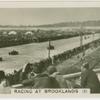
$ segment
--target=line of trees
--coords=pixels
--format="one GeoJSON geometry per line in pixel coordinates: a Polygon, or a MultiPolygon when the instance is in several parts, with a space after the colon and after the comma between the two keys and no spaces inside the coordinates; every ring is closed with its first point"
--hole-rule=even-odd
{"type": "MultiPolygon", "coordinates": [[[[39,30],[35,30],[29,31],[21,30],[17,31],[19,30],[11,31],[12,30],[6,31],[0,31],[0,47],[5,47],[18,45],[31,43],[34,42],[44,42],[49,40],[53,40],[64,39],[73,37],[78,36],[79,36],[79,32],[77,31],[68,31],[64,30],[66,31],[62,30],[41,30],[37,29],[39,30]]],[[[89,32],[85,32],[82,34],[91,34],[90,30],[89,32]]]]}

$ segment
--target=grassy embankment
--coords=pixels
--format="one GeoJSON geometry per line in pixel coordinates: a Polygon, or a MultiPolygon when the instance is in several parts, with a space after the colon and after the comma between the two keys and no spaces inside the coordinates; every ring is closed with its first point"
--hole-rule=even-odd
{"type": "MultiPolygon", "coordinates": [[[[56,67],[59,72],[64,75],[64,74],[68,74],[72,73],[79,72],[81,67],[82,63],[80,60],[80,58],[77,58],[77,55],[75,56],[70,59],[69,59],[58,65],[56,67]]],[[[85,58],[84,62],[89,62],[90,68],[100,68],[100,47],[97,48],[93,50],[90,49],[85,52],[87,52],[85,58]]],[[[81,53],[80,55],[82,55],[81,53]]]]}

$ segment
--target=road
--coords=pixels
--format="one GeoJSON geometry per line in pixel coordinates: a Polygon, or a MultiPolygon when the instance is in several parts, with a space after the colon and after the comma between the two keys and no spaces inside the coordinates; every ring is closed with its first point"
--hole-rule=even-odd
{"type": "MultiPolygon", "coordinates": [[[[48,49],[47,51],[48,42],[44,42],[42,43],[33,43],[24,45],[16,46],[8,47],[4,48],[0,48],[0,56],[3,57],[4,61],[0,62],[0,70],[4,70],[8,72],[12,72],[15,68],[17,70],[21,68],[22,68],[22,67],[25,63],[32,62],[37,62],[48,57],[48,49]],[[17,50],[19,53],[19,55],[13,56],[9,56],[8,53],[9,52],[13,50],[17,50]]],[[[51,43],[53,46],[54,44],[55,50],[52,50],[51,52],[51,56],[56,55],[56,54],[64,52],[64,51],[72,49],[76,47],[80,46],[80,37],[78,36],[79,37],[75,37],[68,39],[64,39],[53,41],[51,43]]],[[[89,38],[87,39],[83,39],[83,44],[89,43],[89,42],[93,41],[93,35],[89,35],[89,38]]],[[[100,37],[100,35],[99,34],[95,34],[94,40],[99,39],[100,37]]]]}

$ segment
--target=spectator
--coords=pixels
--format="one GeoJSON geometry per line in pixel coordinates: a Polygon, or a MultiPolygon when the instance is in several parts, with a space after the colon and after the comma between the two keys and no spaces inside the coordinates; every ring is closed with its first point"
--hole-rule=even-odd
{"type": "Polygon", "coordinates": [[[43,72],[45,73],[40,73],[34,76],[33,78],[29,79],[23,81],[22,84],[28,86],[26,85],[30,86],[29,85],[33,87],[34,88],[60,88],[59,84],[55,78],[54,79],[55,75],[54,72],[57,70],[55,68],[50,66],[50,67],[47,68],[47,71],[43,72]]]}
{"type": "Polygon", "coordinates": [[[0,86],[4,86],[5,88],[6,84],[6,80],[4,79],[6,79],[4,71],[0,71],[0,86]]]}
{"type": "Polygon", "coordinates": [[[6,86],[8,86],[9,85],[5,75],[4,71],[0,71],[0,93],[5,93],[3,94],[10,93],[10,88],[6,86]]]}
{"type": "Polygon", "coordinates": [[[89,64],[87,63],[83,64],[83,66],[81,68],[82,73],[81,76],[81,87],[84,88],[89,88],[91,93],[100,93],[100,83],[96,74],[93,70],[89,68],[89,64]]]}

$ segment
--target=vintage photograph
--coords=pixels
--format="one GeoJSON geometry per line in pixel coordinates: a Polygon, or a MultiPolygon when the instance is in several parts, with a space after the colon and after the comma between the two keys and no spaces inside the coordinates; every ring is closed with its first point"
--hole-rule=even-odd
{"type": "Polygon", "coordinates": [[[94,7],[77,7],[63,8],[58,8],[0,8],[0,94],[4,93],[10,94],[12,89],[69,89],[90,89],[90,93],[100,93],[100,8],[98,7],[92,8],[94,7]]]}

